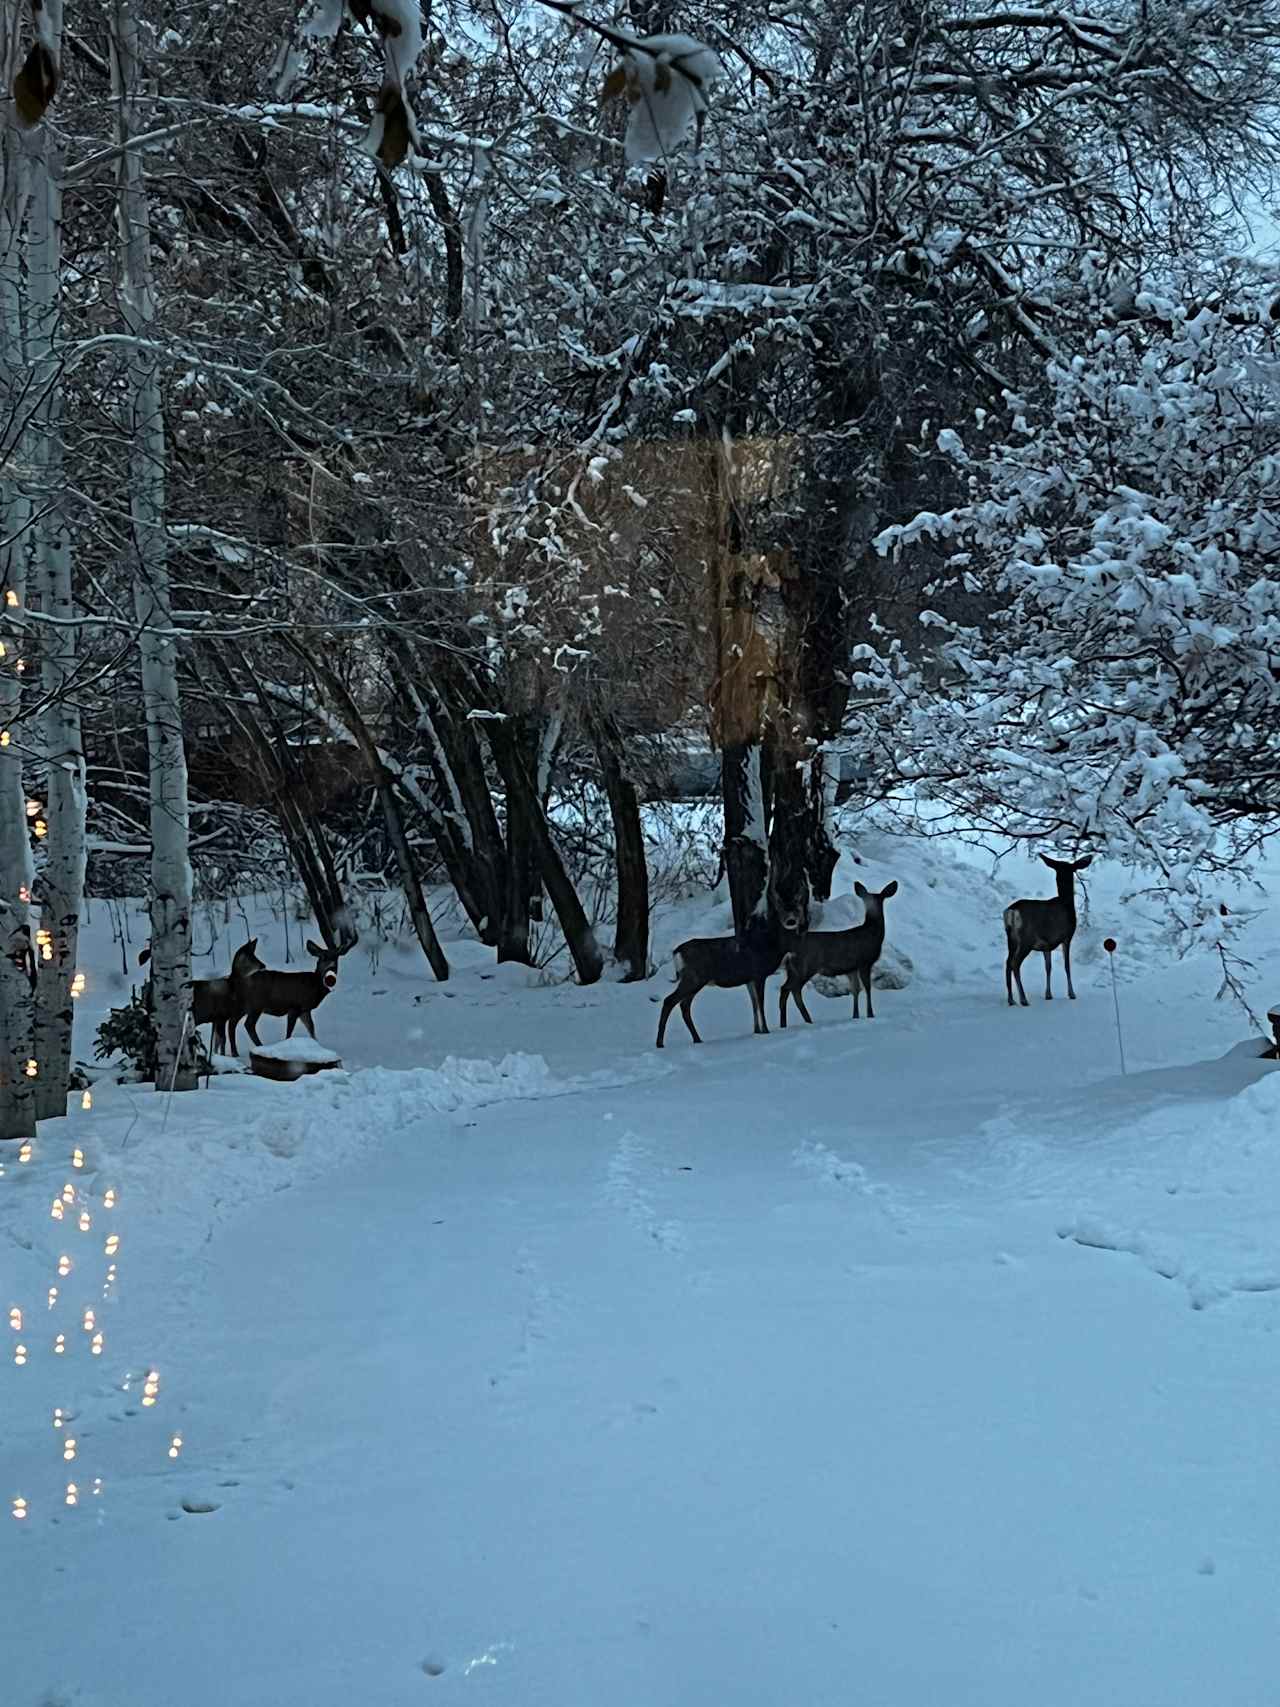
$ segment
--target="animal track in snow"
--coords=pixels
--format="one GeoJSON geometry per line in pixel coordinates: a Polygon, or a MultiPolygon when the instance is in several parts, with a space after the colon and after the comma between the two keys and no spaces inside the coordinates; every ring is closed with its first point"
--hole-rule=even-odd
{"type": "Polygon", "coordinates": [[[643,1173],[653,1171],[652,1155],[635,1133],[627,1131],[618,1141],[607,1165],[604,1192],[607,1201],[622,1213],[643,1235],[663,1249],[677,1254],[687,1249],[688,1241],[684,1228],[678,1220],[660,1217],[655,1211],[651,1196],[643,1183],[643,1173]]]}
{"type": "Polygon", "coordinates": [[[793,1161],[807,1172],[866,1199],[883,1214],[899,1233],[906,1233],[906,1217],[894,1198],[890,1188],[871,1179],[863,1165],[856,1161],[843,1158],[819,1141],[808,1140],[797,1147],[793,1153],[793,1161]]]}

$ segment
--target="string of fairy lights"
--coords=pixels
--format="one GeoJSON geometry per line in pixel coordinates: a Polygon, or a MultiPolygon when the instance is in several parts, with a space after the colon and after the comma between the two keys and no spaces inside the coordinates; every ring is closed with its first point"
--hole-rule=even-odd
{"type": "MultiPolygon", "coordinates": [[[[122,1193],[115,1183],[93,1188],[85,1141],[78,1137],[71,1142],[65,1177],[49,1199],[48,1217],[59,1234],[53,1272],[38,1309],[14,1300],[7,1305],[11,1368],[27,1379],[41,1353],[62,1361],[80,1351],[97,1360],[107,1351],[102,1312],[118,1295],[122,1238],[116,1226],[122,1193]]],[[[49,1506],[71,1509],[102,1498],[104,1476],[85,1473],[82,1440],[76,1429],[76,1411],[69,1401],[51,1406],[52,1463],[59,1472],[49,1506]]],[[[66,1155],[63,1136],[49,1141],[39,1135],[0,1150],[0,1189],[7,1175],[48,1165],[55,1181],[63,1170],[57,1166],[59,1152],[66,1155]]],[[[28,1524],[42,1504],[32,1489],[16,1489],[8,1496],[11,1519],[28,1524]]],[[[160,1373],[152,1366],[141,1375],[141,1408],[152,1411],[160,1402],[160,1373]]],[[[38,842],[48,835],[48,822],[40,800],[25,800],[31,836],[38,842]]],[[[39,927],[32,938],[35,954],[43,962],[53,961],[57,946],[49,928],[39,927]]],[[[70,981],[70,996],[78,1000],[86,990],[85,973],[76,970],[70,981]]],[[[0,727],[0,747],[27,751],[9,728],[0,727]]],[[[177,1459],[183,1450],[183,1436],[173,1433],[165,1445],[168,1459],[177,1459]]],[[[80,1099],[81,1118],[93,1109],[92,1090],[85,1088],[80,1099]]],[[[21,604],[17,591],[6,589],[2,608],[15,609],[21,604]]],[[[24,1065],[27,1078],[39,1077],[39,1061],[30,1056],[24,1065]]],[[[32,905],[31,889],[22,883],[17,896],[24,908],[32,905]]],[[[0,665],[8,661],[11,647],[0,637],[0,665]]],[[[18,654],[11,665],[17,675],[25,672],[27,662],[18,654]]],[[[120,1385],[129,1392],[140,1377],[128,1373],[120,1385]]]]}

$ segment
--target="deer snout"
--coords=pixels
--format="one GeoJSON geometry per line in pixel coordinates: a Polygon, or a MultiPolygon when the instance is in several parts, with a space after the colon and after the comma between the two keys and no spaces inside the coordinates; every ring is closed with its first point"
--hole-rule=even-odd
{"type": "Polygon", "coordinates": [[[322,981],[326,990],[330,991],[335,987],[338,980],[336,971],[330,970],[323,974],[322,981]]]}

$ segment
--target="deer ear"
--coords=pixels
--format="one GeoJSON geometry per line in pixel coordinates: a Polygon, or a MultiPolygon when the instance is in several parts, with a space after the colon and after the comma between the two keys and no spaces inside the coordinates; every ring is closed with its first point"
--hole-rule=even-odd
{"type": "Polygon", "coordinates": [[[898,887],[897,881],[893,880],[882,890],[880,898],[883,900],[890,898],[897,893],[898,887]]]}
{"type": "Polygon", "coordinates": [[[138,956],[138,963],[140,966],[148,963],[151,955],[150,947],[144,947],[140,952],[138,956]]]}
{"type": "Polygon", "coordinates": [[[247,940],[244,946],[248,951],[256,952],[258,942],[257,938],[247,940]]]}
{"type": "Polygon", "coordinates": [[[1078,872],[1088,867],[1092,862],[1093,856],[1086,856],[1085,858],[1075,861],[1073,866],[1073,870],[1078,872]]]}
{"type": "Polygon", "coordinates": [[[1051,869],[1056,871],[1060,868],[1061,862],[1053,859],[1048,856],[1042,854],[1040,857],[1043,863],[1051,869]]]}
{"type": "Polygon", "coordinates": [[[854,886],[854,892],[859,898],[866,899],[868,892],[862,882],[856,880],[854,886]]]}
{"type": "Polygon", "coordinates": [[[305,945],[307,952],[317,958],[322,958],[327,951],[323,948],[317,945],[313,939],[307,939],[305,945]]]}

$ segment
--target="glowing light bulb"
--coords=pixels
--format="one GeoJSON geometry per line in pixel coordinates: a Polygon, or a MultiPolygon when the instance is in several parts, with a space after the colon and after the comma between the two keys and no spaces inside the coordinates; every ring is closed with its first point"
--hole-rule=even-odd
{"type": "Polygon", "coordinates": [[[27,1349],[24,1344],[20,1343],[15,1347],[13,1360],[16,1365],[20,1367],[25,1365],[27,1361],[27,1349]]]}
{"type": "Polygon", "coordinates": [[[74,1482],[70,1482],[66,1485],[65,1504],[69,1506],[75,1506],[78,1502],[78,1490],[77,1486],[74,1482]]]}
{"type": "Polygon", "coordinates": [[[92,1092],[87,1088],[83,1091],[81,1104],[82,1110],[89,1111],[92,1107],[92,1092]]]}
{"type": "MultiPolygon", "coordinates": [[[[49,963],[53,958],[53,947],[49,944],[44,944],[41,950],[42,960],[49,963]]],[[[42,834],[37,824],[37,834],[42,834]]]]}
{"type": "Polygon", "coordinates": [[[95,1477],[92,1484],[91,1491],[93,1496],[97,1497],[101,1496],[103,1489],[103,1482],[101,1477],[95,1477]]]}
{"type": "Polygon", "coordinates": [[[104,1254],[110,1257],[115,1255],[118,1251],[120,1243],[119,1235],[112,1233],[107,1238],[104,1245],[104,1254]]]}
{"type": "Polygon", "coordinates": [[[92,1308],[86,1307],[83,1313],[82,1322],[83,1331],[88,1332],[92,1332],[96,1324],[95,1318],[95,1314],[92,1308]]]}
{"type": "Polygon", "coordinates": [[[18,1153],[18,1159],[20,1164],[25,1164],[31,1162],[33,1151],[33,1147],[31,1141],[23,1141],[18,1153]]]}
{"type": "Polygon", "coordinates": [[[109,1210],[115,1207],[117,1199],[116,1189],[113,1187],[107,1189],[104,1195],[103,1202],[104,1207],[109,1210]]]}
{"type": "Polygon", "coordinates": [[[72,1161],[73,1168],[82,1169],[84,1166],[84,1155],[83,1150],[78,1147],[73,1150],[72,1161]]]}
{"type": "Polygon", "coordinates": [[[63,1201],[68,1204],[74,1203],[75,1197],[75,1188],[73,1182],[67,1181],[62,1188],[61,1195],[63,1201]]]}
{"type": "Polygon", "coordinates": [[[55,1286],[50,1286],[48,1290],[47,1303],[47,1307],[50,1311],[55,1307],[58,1297],[58,1288],[55,1286]]]}
{"type": "Polygon", "coordinates": [[[8,747],[11,741],[11,737],[10,733],[7,729],[0,732],[0,747],[8,747]]]}
{"type": "Polygon", "coordinates": [[[25,884],[20,886],[18,893],[20,901],[25,903],[29,903],[31,898],[29,887],[25,884]]]}
{"type": "Polygon", "coordinates": [[[148,1373],[144,1385],[142,1404],[145,1408],[155,1405],[159,1389],[159,1373],[153,1370],[148,1373]]]}
{"type": "Polygon", "coordinates": [[[20,657],[15,662],[14,668],[16,674],[21,674],[25,673],[26,667],[26,660],[20,657]]]}
{"type": "Polygon", "coordinates": [[[35,818],[41,813],[42,809],[41,804],[36,800],[28,798],[25,804],[26,815],[30,818],[35,818]]]}
{"type": "Polygon", "coordinates": [[[87,1210],[82,1210],[79,1217],[78,1225],[81,1232],[88,1232],[91,1227],[91,1216],[87,1210]]]}
{"type": "Polygon", "coordinates": [[[179,1455],[181,1451],[183,1443],[181,1435],[173,1435],[168,1451],[169,1458],[176,1459],[179,1455]]]}
{"type": "MultiPolygon", "coordinates": [[[[47,835],[48,827],[45,819],[37,818],[32,826],[33,832],[37,839],[42,839],[47,835]]],[[[47,960],[52,959],[52,948],[45,948],[42,956],[47,960]]]]}
{"type": "Polygon", "coordinates": [[[57,1271],[60,1277],[65,1278],[72,1270],[74,1265],[70,1256],[66,1254],[61,1254],[58,1260],[58,1267],[57,1271]]]}
{"type": "Polygon", "coordinates": [[[94,1334],[90,1344],[91,1355],[96,1356],[100,1356],[102,1352],[104,1343],[102,1331],[99,1331],[94,1334]]]}
{"type": "Polygon", "coordinates": [[[14,588],[6,589],[5,596],[5,602],[8,607],[13,608],[17,608],[20,603],[19,595],[14,588]]]}
{"type": "Polygon", "coordinates": [[[83,994],[86,986],[86,978],[84,972],[77,972],[72,981],[70,992],[73,998],[77,998],[83,994]]]}
{"type": "Polygon", "coordinates": [[[21,1331],[23,1323],[22,1320],[22,1312],[19,1307],[15,1306],[10,1309],[9,1316],[9,1327],[15,1331],[21,1331]]]}
{"type": "Polygon", "coordinates": [[[28,1058],[25,1069],[26,1076],[30,1078],[35,1078],[38,1074],[39,1069],[37,1061],[33,1058],[28,1058]]]}
{"type": "MultiPolygon", "coordinates": [[[[42,947],[51,945],[52,939],[50,931],[46,928],[39,928],[36,933],[36,941],[37,945],[42,947]]],[[[28,802],[28,814],[33,816],[31,808],[34,803],[28,802]]]]}
{"type": "Polygon", "coordinates": [[[51,1208],[51,1218],[61,1221],[64,1217],[64,1207],[61,1198],[54,1198],[51,1208]]]}
{"type": "Polygon", "coordinates": [[[65,1336],[62,1332],[56,1335],[53,1348],[55,1355],[63,1355],[65,1352],[65,1336]]]}
{"type": "Polygon", "coordinates": [[[64,1462],[69,1462],[74,1460],[77,1455],[77,1442],[75,1438],[66,1436],[63,1442],[63,1458],[64,1462]]]}
{"type": "Polygon", "coordinates": [[[52,1423],[54,1428],[58,1429],[62,1428],[64,1421],[64,1414],[61,1407],[55,1407],[53,1414],[52,1423]]]}
{"type": "Polygon", "coordinates": [[[20,1521],[25,1519],[28,1514],[28,1503],[24,1497],[14,1497],[12,1504],[12,1517],[20,1521]]]}

